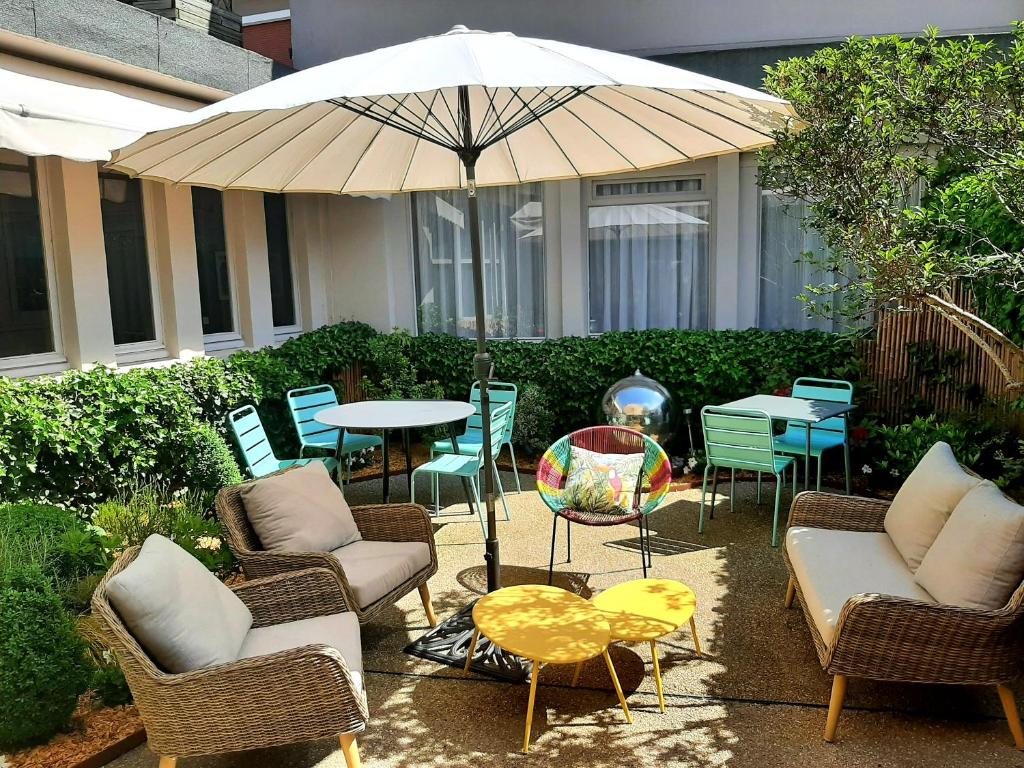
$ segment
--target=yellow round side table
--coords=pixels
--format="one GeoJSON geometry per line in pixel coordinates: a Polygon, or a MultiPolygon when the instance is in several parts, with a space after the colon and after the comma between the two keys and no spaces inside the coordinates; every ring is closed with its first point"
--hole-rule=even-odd
{"type": "Polygon", "coordinates": [[[579,663],[602,654],[608,669],[622,709],[629,724],[632,718],[607,649],[611,636],[609,622],[593,604],[577,595],[556,587],[537,585],[521,585],[498,590],[481,597],[472,610],[475,627],[464,670],[469,670],[478,639],[481,634],[501,649],[531,661],[533,665],[522,752],[528,752],[538,677],[543,664],[566,664],[579,663]]]}
{"type": "MultiPolygon", "coordinates": [[[[602,592],[592,599],[593,605],[601,611],[609,623],[612,641],[649,642],[652,654],[654,674],[660,710],[666,712],[656,641],[689,623],[697,655],[701,656],[701,649],[693,617],[696,609],[696,597],[689,587],[675,580],[646,578],[623,583],[602,592]]],[[[579,663],[574,674],[573,685],[577,682],[582,663],[579,663]]]]}

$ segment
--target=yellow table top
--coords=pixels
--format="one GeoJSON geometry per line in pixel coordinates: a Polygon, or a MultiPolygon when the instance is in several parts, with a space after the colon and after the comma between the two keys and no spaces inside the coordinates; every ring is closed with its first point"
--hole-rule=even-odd
{"type": "Polygon", "coordinates": [[[575,594],[556,587],[539,585],[522,585],[501,589],[484,596],[474,605],[473,618],[478,631],[499,647],[513,654],[544,663],[571,664],[598,656],[606,649],[610,641],[610,627],[603,615],[590,602],[575,594]]]}
{"type": "Polygon", "coordinates": [[[692,618],[696,607],[696,597],[689,587],[675,580],[647,578],[623,583],[602,592],[592,599],[592,603],[603,613],[610,626],[612,639],[634,642],[654,640],[678,629],[692,618]]]}

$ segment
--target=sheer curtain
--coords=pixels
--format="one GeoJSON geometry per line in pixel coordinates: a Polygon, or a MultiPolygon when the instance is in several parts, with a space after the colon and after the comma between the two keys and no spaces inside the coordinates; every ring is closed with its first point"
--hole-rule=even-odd
{"type": "Polygon", "coordinates": [[[825,318],[817,315],[809,316],[807,305],[798,299],[807,284],[817,285],[834,281],[833,273],[824,272],[801,255],[810,252],[820,256],[826,254],[826,247],[818,234],[801,226],[807,210],[804,202],[785,198],[775,193],[766,192],[762,194],[759,327],[770,330],[801,329],[839,330],[838,318],[825,318]]]}
{"type": "MultiPolygon", "coordinates": [[[[492,338],[536,338],[545,336],[545,264],[542,191],[540,183],[483,189],[478,190],[481,218],[481,240],[484,265],[484,294],[488,336],[492,338]]],[[[440,191],[413,194],[416,265],[416,285],[419,328],[421,332],[440,332],[469,337],[475,335],[474,298],[468,224],[468,202],[464,191],[440,191]]]]}
{"type": "Polygon", "coordinates": [[[590,333],[618,330],[654,328],[708,328],[708,276],[710,203],[706,202],[679,202],[673,203],[591,206],[588,211],[589,247],[589,288],[590,333]]]}

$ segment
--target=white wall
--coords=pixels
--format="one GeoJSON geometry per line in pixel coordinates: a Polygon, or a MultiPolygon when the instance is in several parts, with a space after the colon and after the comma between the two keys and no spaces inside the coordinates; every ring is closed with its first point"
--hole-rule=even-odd
{"type": "Polygon", "coordinates": [[[648,54],[838,40],[854,34],[914,34],[933,24],[948,34],[1006,31],[1012,20],[1024,17],[1024,3],[1019,0],[813,0],[733,0],[713,2],[703,0],[403,0],[291,0],[292,32],[296,67],[303,68],[348,55],[443,32],[457,24],[493,31],[510,31],[524,35],[556,39],[612,50],[648,54]]]}

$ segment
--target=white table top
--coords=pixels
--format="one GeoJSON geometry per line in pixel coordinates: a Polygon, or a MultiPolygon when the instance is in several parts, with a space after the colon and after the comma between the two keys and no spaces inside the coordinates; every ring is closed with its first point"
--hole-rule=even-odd
{"type": "Polygon", "coordinates": [[[770,395],[755,395],[723,404],[722,407],[762,411],[774,418],[813,423],[854,411],[855,405],[836,402],[770,395]]]}
{"type": "Polygon", "coordinates": [[[322,410],[316,414],[315,420],[329,426],[351,429],[397,429],[432,426],[450,423],[468,418],[475,410],[473,405],[465,402],[446,400],[392,400],[388,401],[363,401],[344,404],[322,410]]]}

